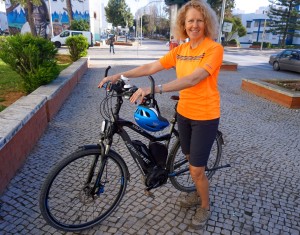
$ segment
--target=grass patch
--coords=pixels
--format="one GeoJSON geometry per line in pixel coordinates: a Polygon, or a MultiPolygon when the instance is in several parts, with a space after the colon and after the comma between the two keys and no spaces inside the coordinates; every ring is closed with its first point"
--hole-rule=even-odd
{"type": "MultiPolygon", "coordinates": [[[[0,61],[0,112],[3,110],[21,96],[26,94],[22,88],[22,81],[21,77],[6,64],[1,60],[0,61]],[[18,94],[17,96],[15,95],[18,94]]],[[[70,65],[72,64],[72,60],[71,60],[69,55],[57,55],[58,66],[60,71],[64,70],[66,68],[70,65]]]]}
{"type": "Polygon", "coordinates": [[[22,81],[21,77],[6,64],[1,60],[0,61],[0,98],[2,98],[2,95],[5,93],[12,91],[22,91],[22,81]]]}

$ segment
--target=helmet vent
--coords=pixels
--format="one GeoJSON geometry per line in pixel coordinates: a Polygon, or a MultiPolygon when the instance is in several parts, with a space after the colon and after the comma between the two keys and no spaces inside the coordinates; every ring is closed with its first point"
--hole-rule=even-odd
{"type": "Polygon", "coordinates": [[[134,115],[134,118],[137,124],[144,129],[150,131],[160,131],[162,130],[169,125],[169,123],[165,118],[161,117],[155,108],[149,108],[145,106],[139,105],[134,115]]]}

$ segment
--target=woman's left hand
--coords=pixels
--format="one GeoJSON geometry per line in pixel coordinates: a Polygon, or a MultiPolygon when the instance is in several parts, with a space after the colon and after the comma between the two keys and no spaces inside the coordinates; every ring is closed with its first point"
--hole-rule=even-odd
{"type": "Polygon", "coordinates": [[[140,88],[131,96],[130,101],[131,102],[133,103],[137,101],[138,100],[140,100],[140,103],[142,103],[145,96],[149,94],[150,94],[151,90],[151,89],[147,87],[148,88],[140,88]]]}

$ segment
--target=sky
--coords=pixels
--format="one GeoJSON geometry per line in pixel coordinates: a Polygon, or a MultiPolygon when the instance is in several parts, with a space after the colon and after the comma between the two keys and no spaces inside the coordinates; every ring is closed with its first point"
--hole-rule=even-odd
{"type": "Polygon", "coordinates": [[[269,5],[269,1],[267,0],[235,0],[236,5],[236,9],[239,9],[245,11],[245,13],[255,13],[255,12],[259,7],[263,6],[267,6],[269,5]]]}
{"type": "MultiPolygon", "coordinates": [[[[261,6],[267,6],[269,5],[269,1],[267,0],[235,0],[236,5],[236,9],[240,8],[238,9],[245,11],[245,13],[255,13],[256,10],[261,6]]],[[[133,15],[135,15],[136,11],[140,8],[148,4],[148,2],[156,1],[158,0],[125,0],[127,4],[130,8],[133,15]]],[[[105,4],[106,5],[108,1],[109,0],[104,0],[105,4]]]]}

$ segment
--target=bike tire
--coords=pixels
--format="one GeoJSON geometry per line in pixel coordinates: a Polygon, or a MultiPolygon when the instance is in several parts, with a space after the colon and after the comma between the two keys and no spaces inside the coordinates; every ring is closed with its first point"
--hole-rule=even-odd
{"type": "Polygon", "coordinates": [[[46,178],[41,190],[39,202],[41,213],[47,223],[57,229],[64,231],[81,231],[92,227],[98,224],[108,217],[117,207],[125,193],[128,179],[128,168],[120,156],[116,153],[112,151],[108,152],[106,164],[102,164],[100,148],[79,150],[63,160],[56,166],[51,171],[46,178]],[[101,181],[101,187],[99,187],[98,194],[91,195],[87,193],[95,184],[96,177],[99,171],[101,164],[104,166],[101,181]],[[91,183],[88,185],[85,183],[92,167],[93,162],[98,155],[96,166],[93,171],[91,183]]]}
{"type": "MultiPolygon", "coordinates": [[[[181,191],[186,192],[191,192],[196,190],[195,186],[189,171],[189,164],[184,154],[182,153],[179,139],[177,139],[172,148],[169,157],[167,165],[168,165],[168,169],[170,173],[169,177],[172,184],[175,188],[181,191]],[[176,172],[181,171],[186,171],[176,176],[176,172]]],[[[218,133],[214,141],[210,154],[207,165],[206,174],[207,178],[210,180],[215,172],[214,170],[212,171],[209,170],[219,165],[220,160],[222,152],[222,141],[218,133]]]]}

